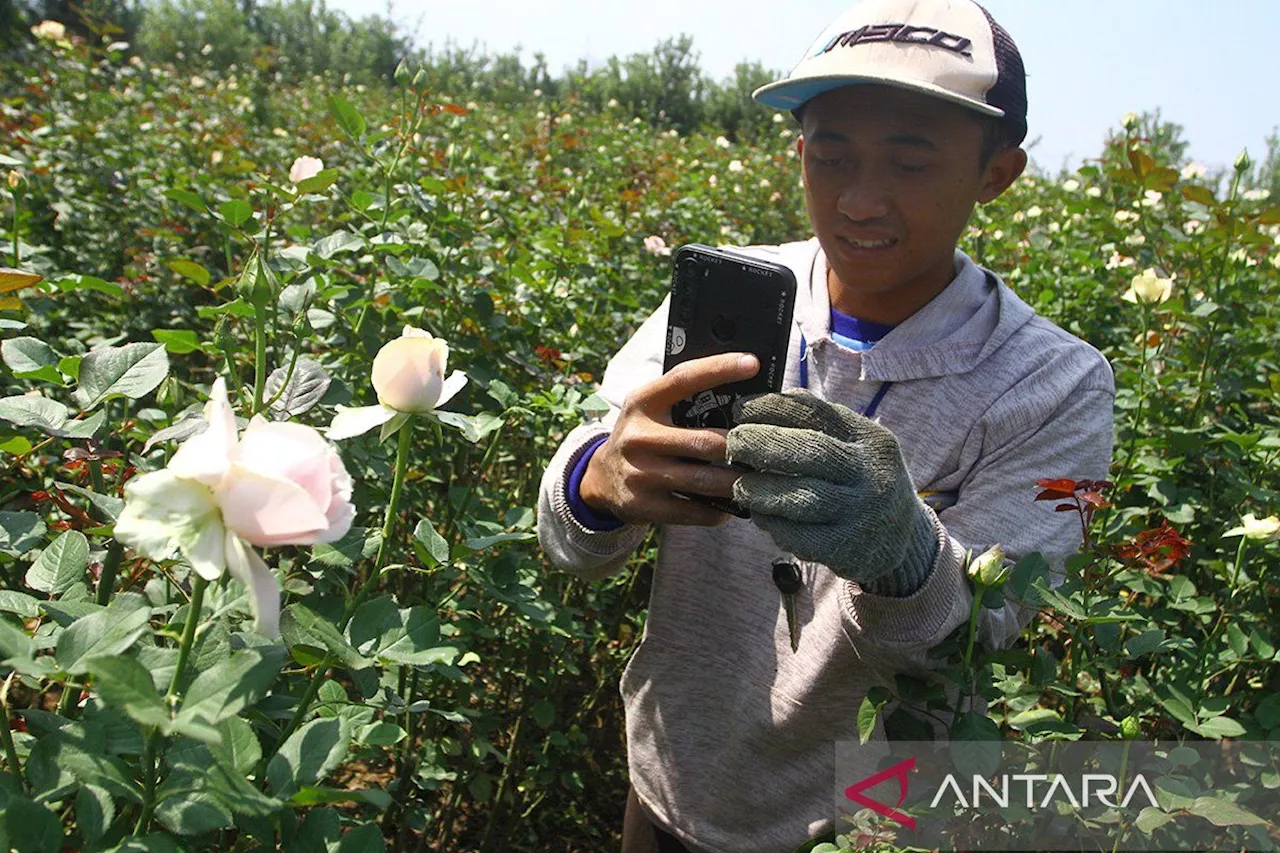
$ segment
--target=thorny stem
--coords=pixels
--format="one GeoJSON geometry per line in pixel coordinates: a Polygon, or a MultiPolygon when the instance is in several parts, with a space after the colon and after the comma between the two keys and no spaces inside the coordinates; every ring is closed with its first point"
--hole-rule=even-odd
{"type": "Polygon", "coordinates": [[[267,313],[267,306],[254,304],[255,316],[254,320],[255,330],[255,362],[254,367],[255,375],[254,384],[253,407],[252,411],[256,413],[262,410],[266,373],[267,313]]]}
{"type": "MultiPolygon", "coordinates": [[[[1241,178],[1241,172],[1237,170],[1234,174],[1226,204],[1231,208],[1232,214],[1228,218],[1228,229],[1227,238],[1223,246],[1213,288],[1213,302],[1218,303],[1221,296],[1221,287],[1235,234],[1236,220],[1234,213],[1234,206],[1241,178]]],[[[1191,410],[1190,425],[1195,424],[1203,404],[1205,383],[1216,337],[1218,312],[1210,316],[1205,353],[1197,375],[1196,386],[1196,398],[1191,410]]]]}
{"type": "MultiPolygon", "coordinates": [[[[391,493],[385,513],[381,539],[373,566],[367,579],[346,609],[338,628],[340,633],[344,631],[359,608],[375,588],[383,570],[393,527],[404,482],[412,436],[414,419],[410,418],[399,431],[395,470],[391,493]]],[[[270,754],[263,756],[264,766],[293,732],[297,730],[316,695],[328,669],[334,664],[335,659],[328,653],[318,666],[293,715],[270,754]]]]}
{"type": "MultiPolygon", "coordinates": [[[[181,696],[181,681],[193,644],[200,617],[207,580],[198,574],[194,574],[191,599],[178,651],[178,657],[166,696],[171,712],[179,703],[181,696]]],[[[144,777],[144,805],[134,830],[136,836],[147,831],[155,807],[156,777],[156,756],[160,739],[159,727],[150,730],[147,738],[143,763],[144,777]]]]}
{"type": "Polygon", "coordinates": [[[1244,559],[1248,537],[1241,535],[1240,540],[1235,559],[1233,570],[1230,595],[1234,597],[1238,584],[1238,580],[1244,559]]]}
{"type": "Polygon", "coordinates": [[[1130,467],[1136,452],[1137,437],[1139,433],[1145,401],[1148,360],[1148,336],[1149,320],[1147,306],[1143,305],[1141,313],[1142,321],[1141,339],[1142,343],[1142,357],[1139,374],[1138,397],[1138,403],[1132,425],[1132,432],[1126,444],[1126,454],[1124,464],[1115,479],[1117,486],[1121,484],[1130,467]]]}
{"type": "Polygon", "coordinates": [[[0,719],[0,740],[3,740],[3,745],[6,761],[10,770],[18,779],[24,792],[29,790],[17,755],[10,727],[10,721],[8,701],[9,688],[17,672],[11,672],[0,692],[0,711],[3,715],[0,719]]]}

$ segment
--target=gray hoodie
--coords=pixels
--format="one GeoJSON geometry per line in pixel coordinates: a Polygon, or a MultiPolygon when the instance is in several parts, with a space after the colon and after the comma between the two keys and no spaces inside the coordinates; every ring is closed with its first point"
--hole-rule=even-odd
{"type": "MultiPolygon", "coordinates": [[[[799,284],[784,387],[799,387],[800,334],[808,341],[808,388],[815,394],[862,412],[882,382],[893,381],[875,417],[899,439],[915,487],[933,496],[940,547],[929,577],[916,594],[903,598],[876,596],[813,562],[799,562],[805,583],[795,599],[801,638],[794,654],[770,566],[780,552],[769,536],[748,521],[734,519],[718,527],[663,526],[644,637],[622,677],[631,781],[651,818],[693,849],[710,853],[781,853],[834,826],[834,742],[856,739],[858,704],[872,685],[892,686],[895,672],[926,673],[926,652],[967,620],[972,600],[964,560],[998,542],[1012,559],[1038,550],[1058,569],[1082,541],[1078,516],[1053,511],[1054,502],[1034,502],[1037,478],[1104,479],[1110,464],[1114,383],[1110,366],[1097,350],[1039,316],[1009,288],[956,251],[956,278],[935,298],[863,353],[831,341],[826,259],[815,240],[737,250],[790,266],[799,284]]],[[[602,578],[621,569],[646,534],[642,524],[602,533],[585,528],[571,513],[565,487],[575,464],[594,437],[609,431],[630,391],[661,376],[668,305],[666,299],[609,363],[600,391],[611,412],[571,430],[544,473],[539,500],[538,540],[553,563],[588,579],[602,578]]],[[[978,637],[991,648],[1009,645],[1032,614],[1008,603],[1003,610],[982,608],[978,637]]],[[[884,740],[882,723],[872,737],[884,740]]]]}

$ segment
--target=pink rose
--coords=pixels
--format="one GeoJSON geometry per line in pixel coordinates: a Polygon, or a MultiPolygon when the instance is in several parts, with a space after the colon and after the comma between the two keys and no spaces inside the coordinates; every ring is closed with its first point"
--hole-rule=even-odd
{"type": "Polygon", "coordinates": [[[318,174],[325,167],[321,159],[308,156],[301,156],[294,161],[290,169],[289,176],[291,182],[295,185],[318,174]]]}
{"type": "Polygon", "coordinates": [[[216,380],[204,411],[208,427],[182,444],[165,469],[136,477],[126,485],[126,504],[114,529],[118,540],[156,561],[180,551],[203,578],[215,580],[228,570],[247,585],[258,631],[272,637],[278,633],[279,593],[273,575],[251,546],[269,547],[335,542],[347,533],[353,520],[352,482],[337,452],[311,427],[290,423],[274,423],[255,416],[241,437],[228,401],[224,379],[216,380]]]}

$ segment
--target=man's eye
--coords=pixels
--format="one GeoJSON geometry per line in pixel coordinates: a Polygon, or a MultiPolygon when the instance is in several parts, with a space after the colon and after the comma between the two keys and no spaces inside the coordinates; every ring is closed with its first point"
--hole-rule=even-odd
{"type": "Polygon", "coordinates": [[[914,164],[899,162],[896,165],[899,170],[910,173],[919,173],[924,172],[926,167],[923,165],[914,164]]]}

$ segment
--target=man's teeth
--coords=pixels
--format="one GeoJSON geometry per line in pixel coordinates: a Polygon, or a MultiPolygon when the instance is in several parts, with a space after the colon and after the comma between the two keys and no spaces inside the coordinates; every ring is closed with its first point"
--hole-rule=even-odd
{"type": "Polygon", "coordinates": [[[845,238],[847,242],[858,248],[880,248],[890,246],[894,241],[893,237],[880,240],[875,240],[869,241],[850,238],[845,238]]]}

